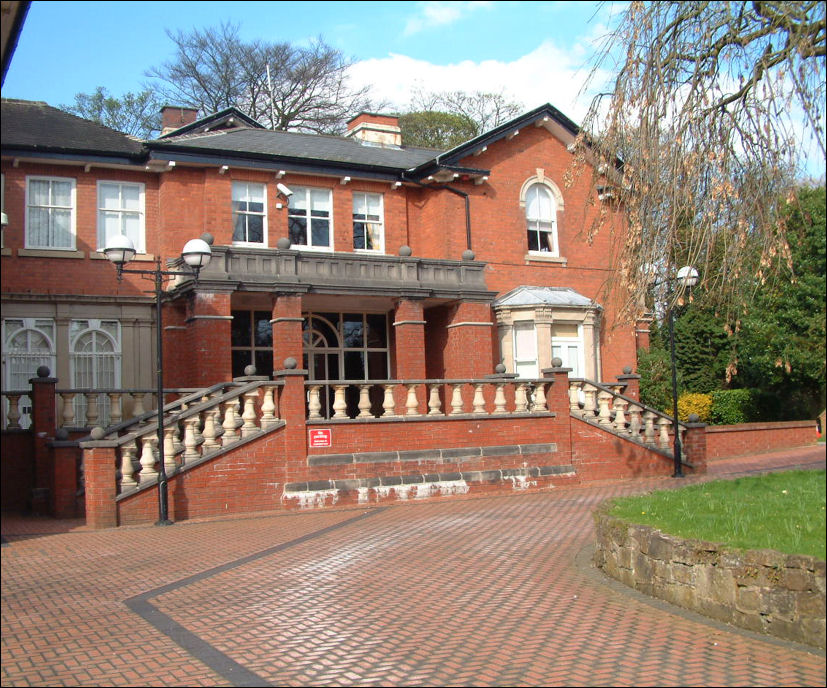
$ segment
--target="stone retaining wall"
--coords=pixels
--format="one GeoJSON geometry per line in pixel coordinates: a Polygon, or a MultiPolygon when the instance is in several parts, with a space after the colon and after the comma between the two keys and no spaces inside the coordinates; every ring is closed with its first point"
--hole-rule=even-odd
{"type": "Polygon", "coordinates": [[[721,621],[753,631],[825,649],[825,562],[809,556],[784,554],[771,550],[735,551],[718,544],[695,540],[686,540],[665,534],[650,526],[631,524],[608,515],[608,505],[604,505],[595,512],[596,534],[595,564],[608,575],[641,592],[721,621]]]}

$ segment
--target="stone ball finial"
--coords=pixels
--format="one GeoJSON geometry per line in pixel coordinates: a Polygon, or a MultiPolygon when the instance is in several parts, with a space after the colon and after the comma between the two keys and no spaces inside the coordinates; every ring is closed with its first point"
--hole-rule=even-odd
{"type": "Polygon", "coordinates": [[[625,366],[623,369],[623,374],[626,375],[630,375],[632,372],[632,367],[630,366],[625,366]]]}
{"type": "Polygon", "coordinates": [[[291,240],[287,237],[280,237],[277,241],[277,248],[281,250],[285,250],[290,249],[292,244],[291,240]]]}
{"type": "Polygon", "coordinates": [[[502,363],[500,363],[495,366],[495,372],[498,374],[502,374],[506,372],[506,366],[502,363]]]}
{"type": "Polygon", "coordinates": [[[688,422],[693,423],[699,423],[700,421],[700,416],[695,413],[691,413],[688,418],[688,422]]]}
{"type": "Polygon", "coordinates": [[[296,359],[292,357],[289,357],[284,360],[283,364],[285,369],[290,370],[296,369],[298,364],[296,359]]]}
{"type": "Polygon", "coordinates": [[[214,244],[214,237],[211,233],[207,232],[204,232],[201,236],[200,238],[206,243],[211,246],[214,244]]]}
{"type": "Polygon", "coordinates": [[[410,257],[412,254],[412,249],[407,245],[402,245],[399,249],[399,255],[403,257],[410,257]]]}
{"type": "Polygon", "coordinates": [[[553,357],[551,363],[552,367],[556,368],[560,368],[563,366],[563,362],[561,358],[559,357],[553,357]]]}
{"type": "Polygon", "coordinates": [[[59,441],[67,441],[69,438],[69,431],[65,428],[59,428],[55,434],[55,439],[59,441]]]}
{"type": "Polygon", "coordinates": [[[102,427],[96,426],[91,430],[90,435],[93,440],[98,441],[103,439],[105,435],[105,431],[102,427]]]}
{"type": "Polygon", "coordinates": [[[48,366],[43,365],[43,366],[38,367],[36,372],[38,377],[43,378],[48,378],[50,375],[50,370],[48,366]]]}
{"type": "Polygon", "coordinates": [[[255,376],[257,372],[256,366],[251,364],[247,365],[244,369],[244,375],[247,376],[255,376]]]}
{"type": "Polygon", "coordinates": [[[462,260],[465,261],[472,261],[475,259],[475,255],[474,251],[470,249],[466,249],[462,254],[462,260]]]}

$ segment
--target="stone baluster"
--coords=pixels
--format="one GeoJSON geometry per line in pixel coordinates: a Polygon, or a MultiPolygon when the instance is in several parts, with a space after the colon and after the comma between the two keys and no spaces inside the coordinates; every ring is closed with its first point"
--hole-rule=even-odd
{"type": "Polygon", "coordinates": [[[640,440],[641,422],[641,418],[642,408],[638,405],[633,403],[629,405],[628,413],[629,411],[629,423],[628,432],[631,437],[636,440],[640,440]]]}
{"type": "Polygon", "coordinates": [[[308,419],[322,419],[321,411],[320,390],[322,385],[310,385],[308,389],[308,419]]]}
{"type": "Polygon", "coordinates": [[[242,401],[241,396],[235,397],[235,402],[233,408],[233,414],[235,421],[236,431],[240,434],[240,429],[244,423],[243,417],[242,419],[241,414],[242,401]]]}
{"type": "Polygon", "coordinates": [[[535,389],[534,400],[531,411],[534,413],[540,413],[547,412],[548,408],[547,409],[546,387],[546,383],[538,382],[535,389]]]}
{"type": "Polygon", "coordinates": [[[590,384],[584,382],[583,385],[584,399],[583,416],[590,420],[595,417],[597,410],[597,388],[590,384]]]}
{"type": "Polygon", "coordinates": [[[462,389],[463,385],[461,383],[457,384],[453,384],[450,415],[458,415],[463,413],[463,404],[462,389]]]}
{"type": "Polygon", "coordinates": [[[141,468],[139,475],[139,484],[143,484],[158,477],[158,472],[155,467],[156,461],[156,456],[154,446],[158,441],[153,435],[147,435],[141,438],[142,446],[142,452],[140,460],[141,468]]]}
{"type": "Polygon", "coordinates": [[[222,436],[222,446],[226,446],[238,440],[239,436],[236,427],[235,413],[234,412],[237,399],[233,399],[224,402],[224,407],[225,411],[224,418],[222,425],[224,432],[222,436]]]}
{"type": "Polygon", "coordinates": [[[337,385],[333,385],[334,389],[334,399],[333,408],[334,412],[333,417],[335,419],[344,419],[348,418],[346,411],[347,411],[347,405],[345,395],[345,391],[348,385],[335,384],[337,385]]]}
{"type": "Polygon", "coordinates": [[[22,395],[14,394],[7,394],[6,397],[8,403],[7,422],[7,429],[20,429],[21,427],[19,422],[20,418],[19,401],[22,395]]]}
{"type": "Polygon", "coordinates": [[[75,423],[75,414],[74,403],[75,393],[61,393],[61,397],[63,402],[62,415],[62,427],[73,427],[75,423]]]}
{"type": "Polygon", "coordinates": [[[195,435],[195,425],[199,422],[197,416],[191,416],[183,421],[184,425],[184,447],[183,458],[184,464],[201,457],[198,451],[198,441],[195,435]]]}
{"type": "MultiPolygon", "coordinates": [[[[175,445],[175,437],[177,430],[177,423],[165,426],[164,431],[164,463],[165,471],[169,476],[179,468],[175,458],[177,453],[175,445]]],[[[185,461],[186,459],[181,459],[185,461]]]]}
{"type": "Polygon", "coordinates": [[[527,413],[528,409],[527,384],[523,382],[518,382],[515,391],[515,413],[527,413]]]}
{"type": "Polygon", "coordinates": [[[653,411],[646,411],[643,413],[644,429],[644,442],[649,445],[655,445],[655,420],[657,416],[653,411]]]}
{"type": "Polygon", "coordinates": [[[107,394],[110,401],[110,425],[117,425],[121,423],[122,419],[122,393],[116,392],[107,394]]]}
{"type": "Polygon", "coordinates": [[[383,418],[395,417],[395,400],[393,390],[396,385],[394,384],[386,384],[382,386],[384,390],[383,407],[383,418]]]}
{"type": "Polygon", "coordinates": [[[95,427],[99,418],[98,399],[98,394],[91,392],[85,393],[87,403],[86,410],[86,419],[83,427],[95,427]]]}
{"type": "Polygon", "coordinates": [[[263,399],[261,407],[262,416],[260,422],[262,430],[266,430],[276,424],[277,420],[275,413],[276,409],[275,402],[275,387],[268,385],[263,389],[263,399]]]}
{"type": "Polygon", "coordinates": [[[406,416],[417,416],[421,415],[419,412],[419,404],[416,391],[417,383],[407,383],[406,410],[406,416]]]}
{"type": "Polygon", "coordinates": [[[626,433],[626,415],[625,411],[628,406],[628,402],[620,397],[618,396],[614,398],[614,409],[615,413],[613,422],[615,431],[619,433],[626,433]]]}
{"type": "Polygon", "coordinates": [[[372,418],[371,409],[370,390],[371,388],[371,384],[361,384],[359,387],[359,400],[357,405],[359,410],[358,418],[372,418]]]}
{"type": "Polygon", "coordinates": [[[498,382],[495,387],[494,408],[494,414],[507,414],[507,400],[505,394],[505,382],[498,382]]]}
{"type": "Polygon", "coordinates": [[[133,404],[132,417],[138,417],[146,413],[144,405],[144,400],[145,394],[137,392],[132,394],[133,400],[133,404]]]}
{"type": "Polygon", "coordinates": [[[138,484],[134,477],[135,468],[134,459],[136,454],[137,448],[134,444],[130,442],[121,447],[121,457],[120,474],[121,472],[120,487],[121,491],[130,490],[136,487],[138,484]]]}
{"type": "Polygon", "coordinates": [[[579,380],[570,380],[568,392],[569,396],[570,412],[579,415],[583,414],[580,406],[580,394],[583,387],[583,382],[579,380]]]}
{"type": "Polygon", "coordinates": [[[474,388],[474,394],[472,402],[473,414],[484,414],[486,413],[483,389],[484,385],[483,383],[475,383],[474,388]]]}
{"type": "Polygon", "coordinates": [[[600,390],[597,396],[599,411],[597,419],[597,422],[602,425],[606,425],[611,423],[611,413],[610,404],[613,396],[608,391],[600,390]]]}
{"type": "Polygon", "coordinates": [[[660,417],[658,421],[659,430],[658,441],[660,448],[664,449],[668,449],[670,444],[669,431],[672,424],[671,420],[665,417],[660,417]]]}
{"type": "Polygon", "coordinates": [[[247,437],[259,433],[260,429],[256,423],[258,416],[255,407],[255,402],[258,398],[258,391],[254,389],[244,393],[244,408],[242,416],[243,424],[241,428],[241,433],[242,437],[247,437]]]}
{"type": "Polygon", "coordinates": [[[204,419],[204,428],[202,433],[204,440],[202,446],[202,452],[204,453],[211,452],[219,448],[220,446],[216,439],[216,430],[215,415],[212,410],[207,410],[204,419]]]}
{"type": "Polygon", "coordinates": [[[440,397],[440,384],[429,384],[429,395],[428,406],[429,408],[428,415],[442,415],[441,407],[442,405],[440,397]]]}

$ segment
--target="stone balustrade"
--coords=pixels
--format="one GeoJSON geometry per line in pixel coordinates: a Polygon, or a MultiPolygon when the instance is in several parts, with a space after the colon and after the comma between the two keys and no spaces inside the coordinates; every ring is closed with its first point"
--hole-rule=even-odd
{"type": "Polygon", "coordinates": [[[494,416],[513,414],[537,414],[548,413],[546,396],[552,380],[547,378],[531,380],[494,377],[482,379],[432,380],[330,380],[306,382],[307,420],[328,420],[407,419],[419,417],[494,416]]]}
{"type": "MultiPolygon", "coordinates": [[[[258,435],[281,424],[278,414],[279,389],[284,385],[279,381],[257,380],[253,382],[218,385],[187,396],[165,406],[164,440],[164,465],[167,475],[172,475],[184,466],[198,462],[226,449],[239,442],[258,435]]],[[[156,482],[158,477],[158,442],[157,421],[152,422],[152,413],[143,424],[124,424],[126,431],[123,435],[109,427],[106,432],[106,439],[116,439],[119,446],[119,464],[117,468],[118,491],[122,494],[156,482]]]]}
{"type": "MultiPolygon", "coordinates": [[[[646,406],[635,400],[622,394],[623,384],[604,385],[585,379],[570,378],[569,383],[569,393],[570,411],[573,415],[611,430],[616,434],[626,437],[640,443],[670,452],[673,440],[672,426],[673,422],[671,417],[646,406]]],[[[685,427],[678,423],[682,441],[685,431],[685,427]]]]}

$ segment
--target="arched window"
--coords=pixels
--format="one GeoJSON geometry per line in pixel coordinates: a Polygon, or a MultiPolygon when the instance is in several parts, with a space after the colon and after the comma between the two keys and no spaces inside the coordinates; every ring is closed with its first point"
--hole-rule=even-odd
{"type": "MultiPolygon", "coordinates": [[[[29,380],[36,376],[37,369],[41,366],[48,366],[52,375],[56,373],[55,340],[55,322],[50,319],[20,318],[3,320],[3,389],[14,391],[30,389],[29,380]]],[[[21,428],[29,428],[31,421],[31,400],[27,394],[19,399],[18,406],[20,417],[18,421],[21,428]]],[[[3,406],[3,428],[5,425],[8,409],[6,400],[3,406]]]]}
{"type": "Polygon", "coordinates": [[[530,252],[540,252],[558,255],[557,234],[557,212],[556,201],[551,191],[544,183],[534,183],[526,190],[524,199],[527,231],[528,248],[530,252]]]}
{"type": "MultiPolygon", "coordinates": [[[[120,324],[116,321],[93,320],[73,320],[70,325],[70,365],[73,389],[111,390],[120,387],[121,354],[120,349],[120,324]]],[[[97,394],[98,408],[98,417],[95,424],[105,427],[109,422],[111,416],[110,399],[106,393],[97,394]]],[[[76,395],[75,400],[75,419],[78,424],[84,425],[88,407],[87,400],[84,395],[76,395]]]]}

